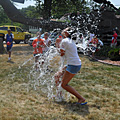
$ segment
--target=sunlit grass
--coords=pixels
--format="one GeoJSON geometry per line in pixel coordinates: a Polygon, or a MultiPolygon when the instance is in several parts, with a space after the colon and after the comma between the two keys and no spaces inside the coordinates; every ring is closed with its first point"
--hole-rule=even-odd
{"type": "MultiPolygon", "coordinates": [[[[21,69],[18,69],[22,64],[32,56],[32,48],[27,45],[19,44],[18,47],[14,46],[12,56],[12,62],[7,62],[8,54],[0,55],[0,120],[11,120],[22,119],[35,120],[33,119],[40,120],[119,120],[120,116],[120,67],[108,65],[89,60],[89,58],[80,54],[80,56],[82,63],[82,67],[80,72],[70,81],[70,85],[74,87],[80,94],[86,98],[88,105],[82,106],[73,104],[78,100],[73,96],[71,96],[70,100],[65,102],[59,103],[53,101],[49,101],[46,94],[45,94],[38,89],[35,91],[33,87],[29,85],[29,90],[27,86],[30,80],[28,77],[29,71],[31,67],[30,65],[21,67],[21,69]]],[[[57,61],[56,57],[53,63],[54,66],[54,62],[58,62],[57,61]]],[[[55,64],[55,69],[58,64],[55,64]]]]}

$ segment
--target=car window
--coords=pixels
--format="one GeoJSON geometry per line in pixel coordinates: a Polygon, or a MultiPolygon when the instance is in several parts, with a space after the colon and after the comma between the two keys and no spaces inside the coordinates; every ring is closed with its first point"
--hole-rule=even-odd
{"type": "Polygon", "coordinates": [[[14,31],[15,33],[15,27],[10,27],[11,31],[14,31]]]}
{"type": "Polygon", "coordinates": [[[0,27],[0,30],[8,30],[8,27],[0,27]]]}
{"type": "Polygon", "coordinates": [[[22,29],[18,28],[16,28],[17,30],[17,32],[23,32],[22,29]]]}

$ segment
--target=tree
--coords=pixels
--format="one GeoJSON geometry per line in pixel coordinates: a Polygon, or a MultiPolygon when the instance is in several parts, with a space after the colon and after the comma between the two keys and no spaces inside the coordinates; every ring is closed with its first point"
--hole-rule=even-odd
{"type": "Polygon", "coordinates": [[[116,15],[120,15],[120,6],[116,12],[116,15]]]}
{"type": "Polygon", "coordinates": [[[20,9],[20,12],[25,16],[29,18],[39,18],[40,16],[38,12],[39,11],[37,11],[35,6],[27,6],[29,7],[20,9]]]}
{"type": "Polygon", "coordinates": [[[35,6],[36,5],[35,9],[36,7],[36,13],[41,17],[43,17],[43,13],[44,5],[42,1],[40,0],[35,0],[36,2],[35,6]]]}
{"type": "MultiPolygon", "coordinates": [[[[10,0],[0,0],[0,4],[3,8],[6,14],[12,21],[20,23],[27,25],[35,26],[49,30],[52,30],[54,28],[63,28],[67,25],[65,23],[54,21],[47,20],[41,19],[28,18],[23,15],[11,2],[10,0]]],[[[3,46],[3,41],[0,46],[0,49],[2,53],[3,51],[4,50],[2,46],[3,46]]],[[[49,9],[47,8],[51,9],[49,7],[45,7],[45,9],[49,9]]],[[[46,4],[48,3],[47,1],[46,4]]]]}
{"type": "Polygon", "coordinates": [[[39,12],[41,16],[42,14],[43,19],[44,19],[48,20],[51,16],[51,8],[52,0],[43,0],[45,1],[39,0],[35,0],[36,2],[36,8],[38,12],[38,14],[39,12]]]}
{"type": "Polygon", "coordinates": [[[4,10],[7,15],[12,21],[21,23],[27,25],[35,26],[46,29],[51,30],[54,28],[59,28],[57,27],[62,28],[64,28],[66,26],[65,23],[54,21],[47,20],[41,19],[36,19],[28,18],[22,15],[24,14],[20,13],[20,11],[9,1],[11,0],[3,0],[5,1],[1,0],[0,0],[0,4],[1,4],[4,10]]]}
{"type": "Polygon", "coordinates": [[[51,8],[52,0],[44,0],[44,11],[43,18],[45,19],[49,19],[51,16],[51,8]]]}
{"type": "Polygon", "coordinates": [[[4,9],[0,6],[0,24],[6,23],[10,23],[11,22],[7,15],[4,13],[4,9]]]}
{"type": "Polygon", "coordinates": [[[80,13],[87,10],[88,9],[87,4],[88,3],[84,0],[59,0],[61,1],[57,0],[52,0],[52,10],[51,8],[53,18],[56,17],[54,18],[59,18],[63,16],[64,14],[69,13],[74,13],[72,12],[77,13],[79,10],[80,13]]]}
{"type": "Polygon", "coordinates": [[[3,45],[3,39],[4,38],[0,37],[0,54],[3,54],[5,51],[5,49],[3,45]]]}

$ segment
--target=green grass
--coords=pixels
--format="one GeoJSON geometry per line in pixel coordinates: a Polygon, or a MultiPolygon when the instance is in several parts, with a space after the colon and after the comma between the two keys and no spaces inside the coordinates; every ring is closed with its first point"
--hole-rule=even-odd
{"type": "Polygon", "coordinates": [[[43,93],[40,89],[34,90],[33,86],[27,85],[31,82],[28,77],[29,71],[32,67],[28,64],[20,69],[17,68],[21,65],[28,59],[32,56],[32,47],[25,45],[27,46],[22,47],[22,51],[20,46],[13,48],[12,59],[13,63],[7,62],[8,54],[0,55],[0,120],[120,120],[120,67],[115,66],[107,65],[94,61],[90,61],[87,57],[80,54],[80,56],[82,63],[82,67],[80,72],[70,81],[70,85],[74,87],[82,96],[86,98],[88,104],[84,106],[75,105],[74,103],[78,100],[72,95],[69,100],[64,102],[58,103],[47,98],[47,94],[43,93]],[[29,90],[28,87],[26,87],[29,86],[29,90]]]}

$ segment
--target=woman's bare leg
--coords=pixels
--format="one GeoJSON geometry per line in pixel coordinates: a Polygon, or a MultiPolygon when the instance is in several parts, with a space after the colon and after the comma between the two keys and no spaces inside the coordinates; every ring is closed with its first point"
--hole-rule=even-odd
{"type": "Polygon", "coordinates": [[[35,69],[38,70],[38,66],[37,63],[38,65],[37,61],[38,63],[38,58],[40,57],[36,56],[35,57],[35,69]]]}
{"type": "Polygon", "coordinates": [[[61,85],[63,89],[64,87],[64,89],[72,94],[78,98],[78,102],[81,103],[85,101],[85,100],[75,89],[68,85],[69,81],[73,78],[75,74],[72,74],[67,71],[66,70],[63,76],[62,83],[61,85]]]}
{"type": "MultiPolygon", "coordinates": [[[[61,70],[56,73],[55,73],[54,77],[56,85],[56,87],[58,87],[60,83],[61,83],[60,78],[64,76],[63,75],[65,71],[65,69],[67,67],[63,67],[65,68],[62,68],[62,70],[61,70]]],[[[62,91],[60,91],[60,96],[62,96],[62,91]]],[[[57,89],[58,89],[59,88],[57,88],[57,89]]],[[[58,94],[57,93],[57,95],[58,95],[58,94]]]]}

